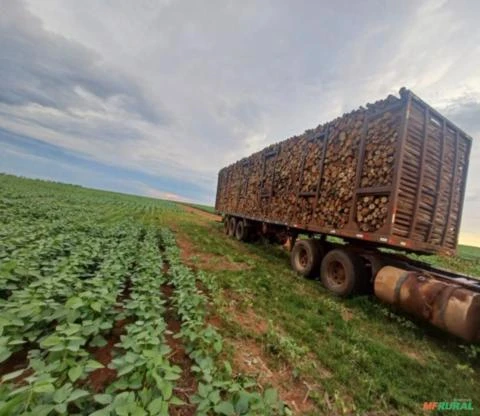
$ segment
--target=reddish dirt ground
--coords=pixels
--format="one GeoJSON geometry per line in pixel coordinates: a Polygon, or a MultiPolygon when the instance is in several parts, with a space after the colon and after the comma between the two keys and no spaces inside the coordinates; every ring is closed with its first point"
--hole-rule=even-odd
{"type": "Polygon", "coordinates": [[[115,380],[117,376],[116,370],[107,368],[113,358],[113,351],[116,345],[120,340],[120,335],[125,332],[124,327],[132,322],[126,319],[122,320],[116,321],[114,327],[111,332],[110,337],[107,338],[107,344],[102,347],[91,348],[90,351],[95,360],[106,366],[103,368],[97,369],[90,373],[88,377],[88,382],[94,391],[97,393],[103,392],[107,386],[115,380]]]}
{"type": "Polygon", "coordinates": [[[23,368],[26,368],[28,360],[27,358],[28,352],[28,347],[23,348],[23,349],[12,354],[7,360],[0,364],[0,376],[19,370],[23,368]]]}
{"type": "MultiPolygon", "coordinates": [[[[316,408],[308,394],[315,388],[318,392],[318,386],[294,376],[293,368],[288,363],[282,362],[273,364],[272,359],[265,350],[261,342],[251,338],[224,338],[233,348],[233,369],[238,373],[242,373],[255,379],[262,387],[271,386],[277,389],[280,398],[297,414],[312,413],[316,408]]],[[[228,299],[227,314],[232,319],[253,335],[259,338],[268,331],[268,321],[258,316],[252,308],[240,309],[238,303],[238,295],[230,291],[225,291],[224,295],[228,299]]],[[[210,315],[208,322],[220,330],[225,322],[217,315],[210,315]]]]}
{"type": "Polygon", "coordinates": [[[11,355],[7,360],[0,364],[0,377],[6,374],[8,374],[21,369],[26,369],[23,373],[14,379],[11,381],[18,384],[22,384],[23,380],[27,377],[32,374],[33,371],[31,369],[27,369],[28,363],[28,352],[30,348],[30,345],[25,345],[22,350],[16,352],[11,355]]]}
{"type": "Polygon", "coordinates": [[[248,331],[256,335],[260,335],[265,334],[268,330],[268,322],[254,313],[253,309],[249,308],[245,310],[240,310],[235,308],[235,305],[229,304],[229,314],[234,317],[235,321],[248,331]]]}
{"type": "MultiPolygon", "coordinates": [[[[197,389],[197,384],[195,377],[191,371],[192,362],[186,352],[182,341],[174,336],[180,332],[181,327],[181,323],[175,313],[170,301],[168,301],[165,317],[167,328],[170,333],[165,335],[167,342],[172,351],[169,357],[171,362],[181,368],[182,372],[182,376],[176,383],[174,390],[175,395],[186,402],[186,405],[178,406],[172,406],[169,410],[170,414],[174,416],[193,416],[196,412],[195,406],[188,404],[190,395],[194,393],[197,389]]],[[[161,289],[164,298],[168,300],[171,299],[174,287],[164,284],[161,289]]]]}
{"type": "MultiPolygon", "coordinates": [[[[108,366],[111,362],[114,356],[113,351],[115,347],[115,344],[119,343],[121,335],[125,333],[125,326],[134,321],[131,319],[116,320],[108,337],[105,337],[107,344],[101,347],[93,347],[89,349],[90,353],[94,356],[94,359],[104,365],[106,367],[104,368],[97,369],[90,373],[87,380],[94,392],[99,393],[104,391],[108,385],[114,381],[117,377],[117,372],[113,369],[109,369],[108,366]]],[[[131,281],[128,279],[122,292],[118,297],[116,302],[121,304],[115,308],[119,311],[123,311],[123,302],[130,298],[131,288],[131,281]]]]}
{"type": "Polygon", "coordinates": [[[315,407],[308,395],[314,386],[309,385],[306,381],[296,378],[293,373],[293,369],[286,364],[282,364],[279,368],[269,365],[269,359],[262,346],[252,339],[236,339],[234,340],[229,340],[234,348],[233,367],[238,371],[256,379],[259,384],[263,386],[272,386],[277,389],[280,398],[297,414],[302,414],[315,411],[315,407]]]}
{"type": "Polygon", "coordinates": [[[342,319],[345,321],[350,321],[353,317],[354,315],[352,311],[346,308],[342,308],[341,313],[342,319]]]}

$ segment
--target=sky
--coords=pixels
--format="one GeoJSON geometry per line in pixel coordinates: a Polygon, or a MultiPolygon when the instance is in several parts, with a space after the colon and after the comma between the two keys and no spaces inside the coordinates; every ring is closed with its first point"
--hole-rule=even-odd
{"type": "Polygon", "coordinates": [[[359,106],[387,96],[406,86],[465,130],[474,140],[472,149],[460,241],[480,246],[480,146],[476,141],[480,136],[480,5],[479,1],[328,1],[130,0],[0,0],[0,172],[79,184],[97,188],[157,197],[213,204],[218,170],[257,150],[332,119],[359,106]]]}

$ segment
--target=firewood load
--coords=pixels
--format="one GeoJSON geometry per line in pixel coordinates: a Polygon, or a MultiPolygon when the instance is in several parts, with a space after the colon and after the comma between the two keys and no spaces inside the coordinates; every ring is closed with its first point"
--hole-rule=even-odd
{"type": "Polygon", "coordinates": [[[402,90],[400,98],[391,95],[384,99],[360,108],[306,132],[270,146],[221,170],[219,174],[216,209],[220,212],[283,225],[305,230],[364,238],[366,233],[372,233],[378,241],[387,241],[391,234],[399,238],[398,244],[408,246],[399,239],[410,240],[423,243],[426,250],[435,252],[439,248],[455,249],[464,193],[466,173],[471,139],[408,90],[402,90]],[[447,230],[446,220],[449,216],[451,220],[447,230]]]}
{"type": "Polygon", "coordinates": [[[384,225],[387,217],[388,209],[388,196],[364,196],[358,199],[356,209],[356,219],[361,231],[370,231],[379,229],[384,225]]]}
{"type": "Polygon", "coordinates": [[[397,118],[390,112],[386,112],[381,116],[372,121],[369,125],[366,138],[365,155],[364,165],[360,184],[361,188],[378,187],[392,184],[393,174],[395,149],[398,136],[399,115],[397,113],[397,118]]]}

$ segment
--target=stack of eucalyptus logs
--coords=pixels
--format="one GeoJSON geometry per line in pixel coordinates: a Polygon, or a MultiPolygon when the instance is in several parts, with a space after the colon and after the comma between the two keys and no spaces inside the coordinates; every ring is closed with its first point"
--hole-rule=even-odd
{"type": "Polygon", "coordinates": [[[294,137],[285,141],[277,148],[278,154],[275,163],[275,178],[272,199],[269,207],[270,215],[280,221],[287,222],[294,218],[296,205],[296,192],[292,192],[298,188],[299,184],[299,172],[302,161],[300,156],[294,156],[299,153],[299,149],[305,146],[306,141],[306,137],[294,137]]]}
{"type": "Polygon", "coordinates": [[[356,208],[356,220],[360,227],[360,231],[373,231],[379,229],[384,225],[388,210],[388,204],[389,198],[386,196],[371,195],[369,196],[358,196],[356,208]]]}
{"type": "Polygon", "coordinates": [[[314,219],[323,226],[341,229],[348,223],[354,194],[357,162],[363,122],[365,115],[365,111],[357,111],[335,120],[331,123],[329,129],[328,140],[321,185],[321,192],[314,219]]]}
{"type": "Polygon", "coordinates": [[[387,112],[382,115],[370,121],[368,125],[368,129],[366,137],[364,165],[360,184],[361,188],[385,186],[391,184],[392,180],[394,164],[394,156],[398,135],[397,127],[399,122],[399,115],[391,112],[387,112]]]}
{"type": "Polygon", "coordinates": [[[387,99],[368,105],[304,133],[267,148],[250,156],[250,170],[244,171],[244,159],[222,171],[222,175],[226,175],[228,170],[236,172],[229,178],[235,178],[235,183],[230,183],[229,188],[237,191],[228,193],[227,198],[219,197],[220,205],[217,209],[299,226],[310,224],[319,227],[344,228],[352,219],[364,231],[376,231],[383,225],[387,214],[388,196],[372,191],[372,195],[356,193],[357,188],[372,188],[389,186],[392,182],[401,110],[381,112],[386,106],[399,102],[398,98],[389,95],[387,99]],[[361,139],[367,126],[364,147],[365,155],[359,181],[357,176],[361,139]],[[242,186],[245,182],[239,178],[249,175],[248,187],[242,186]]]}

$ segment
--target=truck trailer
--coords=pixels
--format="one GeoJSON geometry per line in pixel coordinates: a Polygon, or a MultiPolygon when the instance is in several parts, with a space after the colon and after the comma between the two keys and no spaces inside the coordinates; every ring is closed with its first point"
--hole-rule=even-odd
{"type": "Polygon", "coordinates": [[[434,268],[425,263],[411,260],[405,253],[452,255],[456,254],[472,138],[409,90],[402,88],[398,97],[390,95],[385,99],[367,105],[303,133],[274,144],[219,171],[215,210],[223,216],[225,233],[242,241],[248,241],[262,235],[273,241],[289,244],[292,269],[310,279],[318,276],[325,287],[338,296],[349,296],[371,290],[383,301],[394,305],[468,341],[480,341],[480,280],[464,275],[434,268]],[[338,237],[333,242],[327,236],[338,237]]]}

